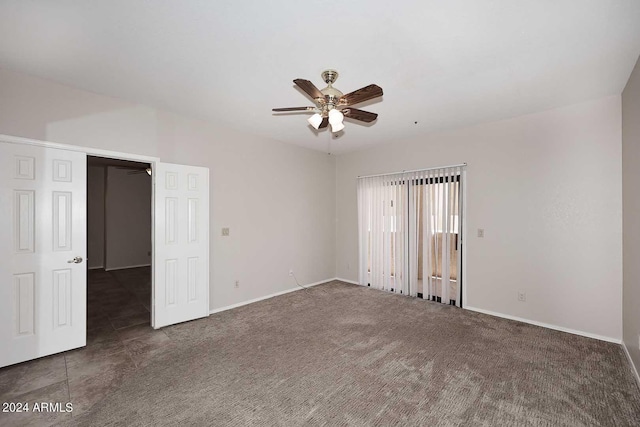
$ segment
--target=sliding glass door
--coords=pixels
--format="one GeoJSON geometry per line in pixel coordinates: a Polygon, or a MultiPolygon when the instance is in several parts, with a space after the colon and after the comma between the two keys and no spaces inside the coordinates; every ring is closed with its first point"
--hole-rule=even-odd
{"type": "Polygon", "coordinates": [[[360,284],[444,303],[461,306],[462,250],[462,188],[464,171],[463,167],[444,168],[359,178],[358,183],[359,233],[360,241],[360,284]]]}
{"type": "Polygon", "coordinates": [[[440,302],[457,305],[460,300],[459,273],[461,269],[461,217],[460,213],[461,203],[461,175],[455,171],[447,173],[433,173],[433,171],[426,171],[410,180],[409,188],[411,199],[409,213],[411,228],[409,235],[410,245],[409,255],[410,265],[410,288],[415,291],[415,296],[440,302]]]}

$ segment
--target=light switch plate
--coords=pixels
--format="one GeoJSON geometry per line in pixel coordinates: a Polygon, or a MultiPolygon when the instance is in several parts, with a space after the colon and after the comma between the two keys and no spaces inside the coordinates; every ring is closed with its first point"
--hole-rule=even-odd
{"type": "Polygon", "coordinates": [[[230,234],[229,228],[222,228],[222,236],[229,236],[230,234]]]}

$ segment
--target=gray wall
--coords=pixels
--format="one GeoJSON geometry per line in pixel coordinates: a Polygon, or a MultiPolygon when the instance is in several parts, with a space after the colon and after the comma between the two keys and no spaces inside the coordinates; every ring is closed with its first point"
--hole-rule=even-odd
{"type": "Polygon", "coordinates": [[[147,173],[131,174],[130,170],[109,166],[107,172],[106,195],[105,199],[106,247],[105,268],[109,270],[150,265],[152,260],[150,255],[152,230],[151,225],[151,203],[152,191],[151,178],[147,173]]]}
{"type": "Polygon", "coordinates": [[[640,350],[639,346],[640,332],[640,60],[636,65],[622,95],[622,156],[623,220],[623,340],[635,365],[636,369],[640,368],[640,350]]]}
{"type": "Polygon", "coordinates": [[[100,165],[88,167],[87,228],[88,228],[87,253],[89,268],[104,268],[108,270],[150,265],[151,237],[151,195],[152,189],[150,176],[146,174],[129,174],[128,170],[100,165]]]}
{"type": "Polygon", "coordinates": [[[101,166],[89,166],[87,174],[87,226],[88,230],[87,239],[88,252],[87,255],[89,268],[104,268],[105,228],[104,216],[105,210],[105,196],[104,192],[105,184],[105,168],[101,166]]]}

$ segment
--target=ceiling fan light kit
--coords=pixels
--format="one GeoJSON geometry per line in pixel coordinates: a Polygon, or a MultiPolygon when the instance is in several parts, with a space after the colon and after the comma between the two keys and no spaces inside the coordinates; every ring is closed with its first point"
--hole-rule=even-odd
{"type": "Polygon", "coordinates": [[[339,123],[331,125],[332,131],[334,133],[336,133],[344,129],[345,127],[345,125],[341,122],[339,122],[339,123]]]}
{"type": "Polygon", "coordinates": [[[307,120],[309,124],[317,130],[318,129],[323,120],[323,119],[322,115],[316,113],[313,115],[307,120]]]}
{"type": "Polygon", "coordinates": [[[342,112],[335,108],[329,110],[328,116],[328,120],[331,125],[333,133],[339,132],[345,128],[344,123],[343,125],[344,116],[342,112]]]}
{"type": "Polygon", "coordinates": [[[369,123],[377,118],[377,114],[353,108],[351,106],[383,95],[382,88],[374,84],[362,88],[344,95],[341,91],[332,86],[338,76],[338,72],[334,70],[324,70],[321,75],[327,85],[324,89],[320,90],[310,81],[302,79],[296,79],[292,81],[314,101],[315,107],[297,107],[275,108],[271,111],[278,112],[307,111],[315,113],[307,121],[316,130],[326,128],[330,123],[333,134],[346,128],[343,122],[345,117],[369,123]]]}
{"type": "Polygon", "coordinates": [[[342,122],[344,118],[344,116],[339,110],[334,108],[330,110],[328,115],[329,121],[330,124],[334,125],[342,122]]]}

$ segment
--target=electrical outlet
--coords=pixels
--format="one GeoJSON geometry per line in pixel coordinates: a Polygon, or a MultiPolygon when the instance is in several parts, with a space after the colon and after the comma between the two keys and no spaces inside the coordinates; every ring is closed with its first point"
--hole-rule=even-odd
{"type": "Polygon", "coordinates": [[[524,291],[518,291],[518,301],[525,302],[526,300],[526,292],[524,291]]]}
{"type": "Polygon", "coordinates": [[[484,237],[484,229],[478,229],[477,232],[477,237],[482,238],[484,237]]]}
{"type": "Polygon", "coordinates": [[[293,276],[294,274],[294,273],[293,269],[290,269],[289,272],[289,276],[293,276]]]}
{"type": "Polygon", "coordinates": [[[237,288],[239,288],[240,284],[239,280],[236,280],[235,283],[234,287],[237,288]]]}
{"type": "Polygon", "coordinates": [[[222,228],[222,236],[229,236],[230,234],[229,228],[222,228]]]}

